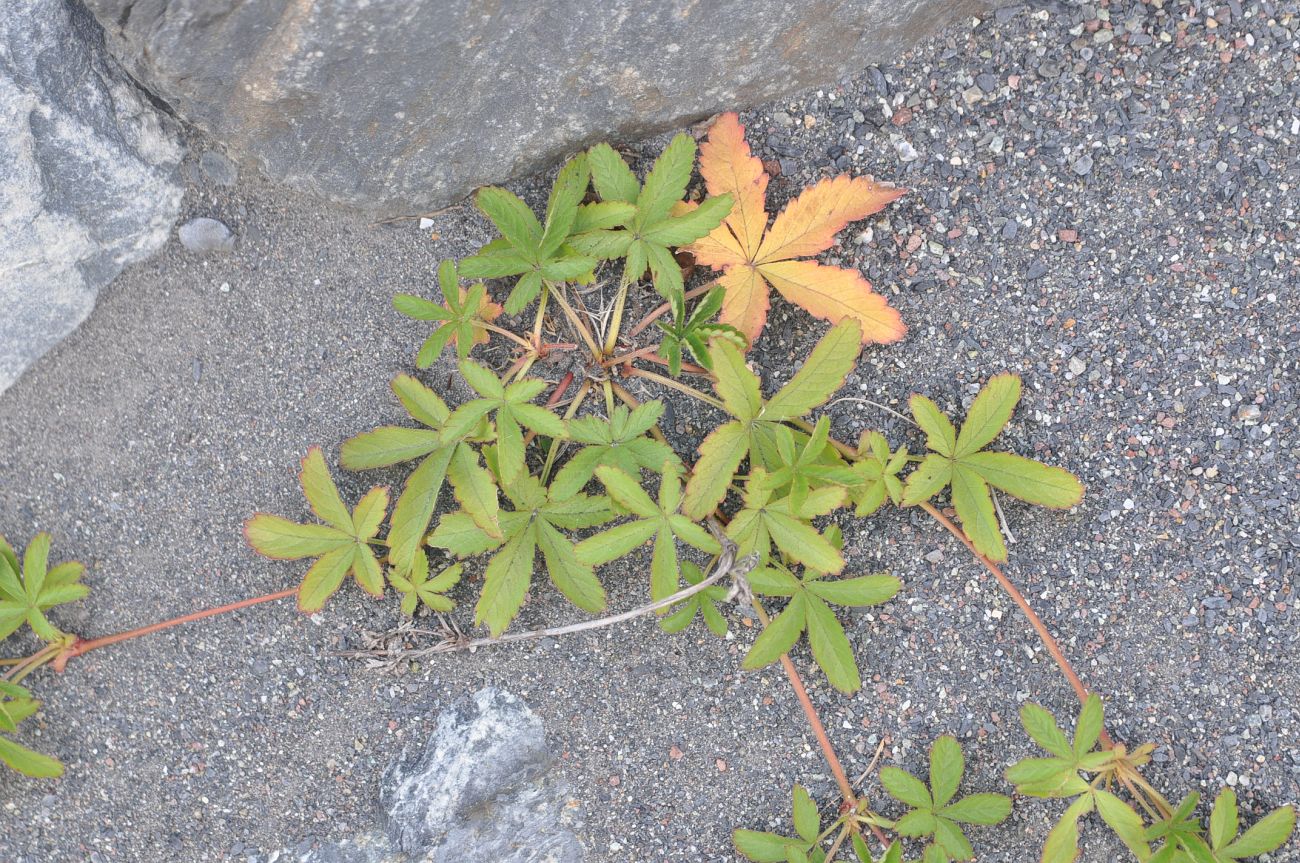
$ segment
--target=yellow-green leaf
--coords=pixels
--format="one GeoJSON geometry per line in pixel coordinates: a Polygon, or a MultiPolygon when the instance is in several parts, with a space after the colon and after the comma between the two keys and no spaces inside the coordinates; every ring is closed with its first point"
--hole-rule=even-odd
{"type": "Polygon", "coordinates": [[[351,514],[343,502],[326,465],[321,448],[312,446],[303,460],[300,481],[304,494],[314,513],[323,521],[343,531],[351,533],[353,527],[351,514]]]}
{"type": "Polygon", "coordinates": [[[1083,496],[1083,487],[1077,478],[1067,471],[1010,453],[998,452],[979,452],[962,459],[960,463],[976,471],[988,483],[1028,503],[1054,508],[1067,508],[1078,504],[1083,496]]]}
{"type": "Polygon", "coordinates": [[[825,403],[843,384],[846,377],[856,363],[861,347],[862,329],[855,319],[845,318],[830,329],[813,349],[798,372],[766,404],[763,410],[763,418],[769,420],[782,420],[804,416],[815,407],[825,403]]]}
{"type": "Polygon", "coordinates": [[[909,402],[911,411],[916,422],[926,434],[928,448],[944,456],[953,457],[956,447],[956,430],[952,423],[933,401],[923,395],[913,395],[909,402]]]}
{"type": "Polygon", "coordinates": [[[963,530],[979,552],[995,561],[1006,561],[1007,554],[988,487],[979,474],[965,466],[965,462],[956,462],[953,466],[952,481],[952,502],[962,523],[963,530]]]}

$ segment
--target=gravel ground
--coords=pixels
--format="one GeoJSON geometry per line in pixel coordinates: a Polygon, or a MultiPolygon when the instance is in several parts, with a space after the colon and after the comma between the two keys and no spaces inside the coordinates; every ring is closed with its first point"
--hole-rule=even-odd
{"type": "MultiPolygon", "coordinates": [[[[889,66],[871,67],[842,84],[743,115],[759,156],[780,164],[769,195],[778,203],[812,180],[845,169],[896,181],[913,191],[879,217],[849,230],[831,259],[861,267],[912,327],[902,345],[868,351],[846,391],[898,407],[916,390],[957,411],[989,375],[1008,368],[1025,376],[1026,394],[1004,446],[1074,469],[1089,487],[1084,503],[1066,514],[1005,507],[1016,537],[1009,571],[1061,638],[1085,678],[1108,698],[1109,725],[1120,740],[1157,744],[1151,779],[1171,795],[1234,784],[1248,813],[1300,798],[1300,674],[1297,670],[1298,455],[1297,187],[1300,183],[1300,10],[1295,3],[1152,3],[1026,4],[942,33],[889,66]]],[[[450,657],[394,677],[328,654],[396,621],[396,603],[373,604],[349,589],[322,614],[306,619],[282,603],[88,655],[63,674],[30,680],[47,707],[25,741],[63,757],[69,774],[56,784],[0,776],[0,859],[19,861],[265,860],[271,850],[345,838],[376,822],[378,773],[407,740],[427,736],[439,707],[490,682],[523,696],[548,725],[591,861],[730,860],[729,830],[786,826],[789,784],[801,780],[827,800],[834,789],[780,670],[741,674],[738,661],[753,632],[736,621],[726,642],[697,630],[669,639],[644,622],[529,647],[450,657]]],[[[429,289],[438,259],[466,254],[490,235],[467,207],[434,217],[435,240],[409,222],[381,226],[310,204],[252,178],[215,183],[193,157],[187,215],[221,218],[239,237],[233,254],[200,256],[173,245],[117,280],[90,321],[0,398],[0,531],[14,538],[49,529],[59,553],[89,562],[92,597],[60,622],[89,637],[289,585],[301,568],[260,560],[243,546],[238,526],[254,510],[302,514],[294,473],[302,452],[401,417],[385,383],[410,365],[423,328],[390,311],[394,291],[429,289]]],[[[919,513],[891,511],[846,531],[854,570],[890,569],[906,583],[897,601],[852,618],[849,628],[869,680],[861,694],[845,699],[811,674],[812,692],[853,776],[864,771],[883,738],[885,761],[917,769],[933,736],[955,733],[967,750],[970,789],[1006,790],[999,773],[1029,750],[1015,716],[1027,697],[1065,714],[1073,696],[998,586],[919,513]]],[[[1003,826],[974,830],[980,861],[1032,860],[1058,806],[1028,801],[1003,826]]],[[[776,386],[823,328],[778,302],[756,354],[776,386]]],[[[916,446],[915,435],[864,404],[840,403],[832,415],[846,439],[869,425],[916,446]]],[[[570,608],[543,589],[523,612],[523,626],[571,618],[570,608]]],[[[636,600],[643,561],[607,578],[615,605],[636,600]]],[[[691,441],[707,417],[679,405],[674,429],[691,441]]],[[[1119,859],[1094,825],[1083,860],[1119,859]]],[[[344,496],[354,499],[375,477],[344,476],[344,496]]],[[[537,201],[549,177],[520,187],[537,201]]],[[[1273,859],[1300,860],[1294,843],[1273,859]]]]}

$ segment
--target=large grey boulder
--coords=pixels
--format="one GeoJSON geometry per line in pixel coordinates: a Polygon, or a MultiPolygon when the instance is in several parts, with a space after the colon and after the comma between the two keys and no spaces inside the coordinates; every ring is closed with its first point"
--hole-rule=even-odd
{"type": "Polygon", "coordinates": [[[165,243],[178,212],[183,191],[174,178],[183,150],[172,127],[106,53],[99,27],[86,11],[63,0],[0,0],[0,318],[5,324],[0,343],[0,392],[7,388],[27,366],[80,324],[92,309],[98,292],[128,264],[145,257],[165,243]]]}
{"type": "Polygon", "coordinates": [[[997,0],[703,0],[388,0],[366,3],[346,0],[85,0],[105,28],[114,51],[151,90],[273,178],[332,200],[383,214],[422,212],[457,199],[477,186],[526,174],[598,139],[631,139],[688,123],[722,110],[749,107],[800,89],[833,82],[848,71],[882,60],[948,20],[996,5],[997,0]]]}

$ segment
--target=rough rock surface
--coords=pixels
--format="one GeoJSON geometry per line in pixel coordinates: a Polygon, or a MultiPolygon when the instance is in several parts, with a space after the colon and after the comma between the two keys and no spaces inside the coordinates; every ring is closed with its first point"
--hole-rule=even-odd
{"type": "Polygon", "coordinates": [[[505,863],[575,863],[582,860],[582,850],[573,834],[558,822],[564,803],[563,790],[546,778],[552,761],[541,719],[513,694],[488,686],[442,712],[436,728],[423,749],[407,752],[383,773],[380,798],[388,814],[388,835],[394,846],[409,854],[423,853],[431,863],[478,860],[505,863]]]}
{"type": "Polygon", "coordinates": [[[178,211],[183,190],[173,179],[183,151],[168,123],[105,52],[101,30],[86,12],[61,0],[0,0],[0,238],[0,317],[5,323],[5,338],[0,341],[0,392],[7,388],[27,366],[79,325],[93,308],[98,291],[127,266],[163,246],[178,211]]]}
{"type": "Polygon", "coordinates": [[[142,81],[189,119],[230,145],[235,154],[258,163],[268,176],[325,198],[381,213],[415,213],[448,203],[480,185],[520,176],[600,138],[630,139],[834,80],[865,63],[896,52],[946,21],[995,3],[966,0],[861,0],[791,4],[782,0],[715,0],[711,2],[628,0],[503,0],[487,12],[475,1],[359,3],[341,0],[240,3],[199,0],[88,0],[118,55],[142,81]]]}

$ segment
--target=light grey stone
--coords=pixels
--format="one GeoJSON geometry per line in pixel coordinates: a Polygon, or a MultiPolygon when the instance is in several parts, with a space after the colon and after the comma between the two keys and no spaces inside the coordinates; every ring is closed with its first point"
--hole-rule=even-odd
{"type": "Polygon", "coordinates": [[[883,60],[945,23],[982,12],[1000,0],[855,0],[796,4],[783,0],[508,0],[487,4],[472,0],[356,2],[352,0],[85,0],[107,31],[114,50],[139,79],[181,114],[225,143],[238,160],[254,162],[270,177],[323,197],[381,214],[421,213],[446,204],[482,185],[525,175],[599,139],[632,140],[729,110],[753,106],[808,87],[830,84],[868,63],[883,60]]]}
{"type": "Polygon", "coordinates": [[[580,863],[583,855],[580,843],[564,822],[565,794],[557,778],[550,773],[552,759],[541,720],[516,696],[490,686],[442,711],[431,737],[422,749],[407,752],[383,773],[380,798],[388,818],[388,835],[395,848],[410,854],[423,854],[430,863],[480,861],[496,863],[580,863]]]}
{"type": "Polygon", "coordinates": [[[236,242],[234,233],[221,221],[205,217],[200,217],[188,221],[177,230],[181,244],[188,250],[196,252],[228,252],[233,250],[236,242]]]}
{"type": "Polygon", "coordinates": [[[83,9],[63,0],[0,0],[0,317],[5,323],[5,337],[0,342],[0,392],[7,388],[25,368],[78,326],[93,309],[97,293],[127,265],[145,257],[165,243],[178,211],[183,191],[174,178],[183,150],[172,123],[152,106],[105,51],[99,27],[83,9]]]}

